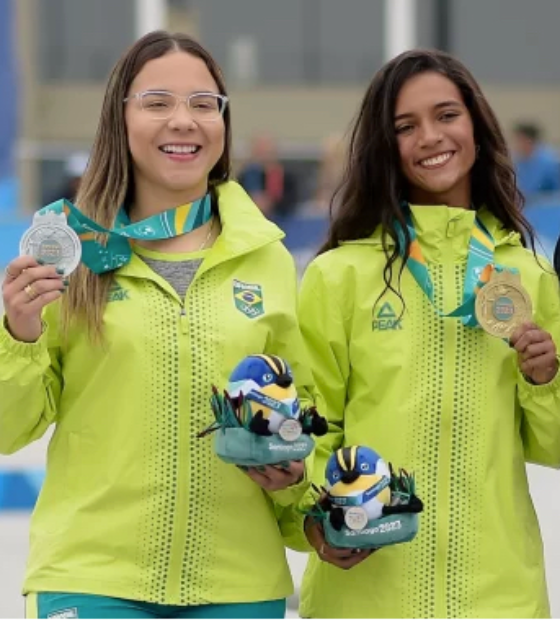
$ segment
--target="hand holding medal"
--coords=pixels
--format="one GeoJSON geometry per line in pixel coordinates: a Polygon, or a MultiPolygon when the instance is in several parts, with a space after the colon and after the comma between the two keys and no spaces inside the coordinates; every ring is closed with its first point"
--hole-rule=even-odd
{"type": "Polygon", "coordinates": [[[66,277],[79,265],[81,254],[81,245],[79,237],[67,224],[65,215],[52,213],[35,213],[32,226],[24,233],[20,243],[20,257],[10,263],[5,273],[5,280],[2,288],[8,328],[13,337],[22,342],[33,342],[39,339],[42,332],[41,314],[44,307],[59,298],[66,288],[66,277]]]}
{"type": "Polygon", "coordinates": [[[64,291],[66,286],[63,274],[59,273],[53,265],[42,265],[34,258],[30,256],[23,256],[16,259],[9,264],[5,272],[5,278],[2,288],[4,306],[6,314],[6,326],[13,337],[17,340],[23,342],[36,342],[42,334],[42,322],[41,317],[43,308],[60,297],[64,291]]]}
{"type": "Polygon", "coordinates": [[[205,224],[212,216],[211,198],[209,193],[198,200],[178,206],[140,221],[131,223],[124,208],[119,211],[114,228],[105,228],[84,215],[79,209],[66,199],[62,199],[45,207],[34,215],[32,226],[24,233],[20,243],[20,258],[10,264],[6,271],[6,278],[3,288],[3,298],[6,311],[8,328],[13,337],[24,342],[35,342],[42,333],[41,313],[44,307],[59,298],[65,287],[67,277],[82,263],[94,273],[101,274],[116,270],[129,262],[132,255],[130,239],[166,239],[189,232],[205,224]],[[98,240],[98,233],[106,238],[103,243],[98,240]]]}
{"type": "Polygon", "coordinates": [[[510,344],[518,353],[520,369],[527,378],[535,384],[540,385],[550,382],[555,377],[558,370],[558,362],[555,345],[550,334],[532,322],[532,306],[530,298],[521,283],[520,274],[505,270],[493,270],[490,279],[478,293],[475,305],[476,317],[482,329],[491,335],[509,340],[510,344]]]}
{"type": "MultiPolygon", "coordinates": [[[[463,298],[463,303],[452,312],[446,314],[435,307],[433,283],[419,243],[409,207],[405,204],[404,211],[411,247],[406,259],[408,269],[438,314],[446,318],[460,318],[466,327],[481,328],[488,334],[508,342],[518,351],[521,370],[529,380],[539,385],[550,382],[556,375],[559,366],[554,343],[550,335],[532,323],[532,305],[530,297],[522,285],[520,275],[517,270],[494,265],[495,241],[481,220],[476,216],[470,239],[463,298]]],[[[401,248],[407,247],[399,224],[397,230],[401,240],[401,248]]]]}
{"type": "Polygon", "coordinates": [[[520,368],[526,378],[536,385],[543,385],[553,380],[558,371],[559,364],[555,345],[550,334],[531,322],[526,322],[517,328],[510,338],[510,345],[518,352],[519,364],[520,368]]]}

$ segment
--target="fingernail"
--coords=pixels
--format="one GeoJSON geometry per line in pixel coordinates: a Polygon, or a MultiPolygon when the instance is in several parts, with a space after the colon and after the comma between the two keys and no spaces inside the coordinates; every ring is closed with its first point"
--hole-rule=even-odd
{"type": "Polygon", "coordinates": [[[60,268],[56,268],[56,270],[57,274],[62,275],[64,275],[64,269],[60,268]]]}
{"type": "Polygon", "coordinates": [[[264,472],[266,471],[266,467],[264,466],[259,466],[255,469],[258,469],[256,470],[260,472],[264,472]]]}
{"type": "Polygon", "coordinates": [[[45,261],[41,259],[37,259],[37,263],[40,265],[44,265],[45,263],[45,261]]]}
{"type": "Polygon", "coordinates": [[[63,282],[64,286],[67,287],[69,286],[69,281],[68,279],[64,279],[63,282]]]}
{"type": "Polygon", "coordinates": [[[248,471],[249,468],[246,466],[241,465],[237,465],[237,467],[241,470],[245,472],[248,471]]]}

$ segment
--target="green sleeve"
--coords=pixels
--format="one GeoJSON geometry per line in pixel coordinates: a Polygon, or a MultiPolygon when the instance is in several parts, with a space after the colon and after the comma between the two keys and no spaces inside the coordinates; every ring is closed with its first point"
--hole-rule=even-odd
{"type": "Polygon", "coordinates": [[[5,316],[0,325],[0,454],[11,454],[40,438],[56,419],[61,390],[61,377],[60,350],[52,341],[52,332],[47,322],[43,333],[36,343],[24,343],[14,340],[5,326],[5,316]]]}
{"type": "MultiPolygon", "coordinates": [[[[518,397],[522,412],[521,429],[526,461],[538,464],[560,468],[560,371],[550,383],[542,385],[529,384],[518,368],[518,397]]],[[[557,348],[560,347],[560,295],[557,277],[551,273],[543,272],[540,278],[538,298],[533,300],[535,308],[535,324],[550,333],[557,348]]]]}
{"type": "MultiPolygon", "coordinates": [[[[279,356],[288,361],[292,369],[301,406],[305,408],[314,405],[316,399],[313,378],[310,368],[309,361],[298,322],[297,315],[297,275],[293,260],[290,256],[289,281],[285,286],[290,305],[288,311],[278,316],[272,335],[265,347],[265,353],[279,356]]],[[[287,506],[299,502],[310,486],[309,472],[313,465],[314,455],[312,454],[305,460],[305,472],[303,480],[299,483],[282,490],[268,493],[275,503],[281,506],[287,506]]]]}
{"type": "MultiPolygon", "coordinates": [[[[318,393],[317,402],[319,413],[327,418],[329,425],[329,432],[324,436],[316,439],[316,447],[313,462],[313,469],[309,473],[310,481],[319,487],[324,485],[326,463],[332,452],[343,444],[344,426],[344,410],[346,401],[349,370],[348,337],[344,322],[344,316],[333,289],[326,284],[324,275],[316,263],[312,263],[307,270],[302,281],[298,313],[300,326],[307,349],[318,393]]],[[[291,506],[282,513],[280,520],[281,528],[287,545],[299,551],[310,551],[303,529],[304,511],[311,507],[317,498],[315,492],[309,488],[298,506],[291,506]]]]}

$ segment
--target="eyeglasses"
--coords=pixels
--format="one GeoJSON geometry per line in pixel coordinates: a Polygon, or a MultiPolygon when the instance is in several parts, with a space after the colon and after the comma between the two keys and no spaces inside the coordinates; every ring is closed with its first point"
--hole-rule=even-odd
{"type": "Polygon", "coordinates": [[[196,121],[209,122],[218,120],[224,113],[228,100],[226,96],[214,93],[200,92],[185,96],[180,96],[168,91],[144,91],[125,98],[124,103],[134,99],[138,100],[141,108],[154,120],[165,120],[171,118],[175,113],[180,103],[185,102],[191,115],[196,121]]]}

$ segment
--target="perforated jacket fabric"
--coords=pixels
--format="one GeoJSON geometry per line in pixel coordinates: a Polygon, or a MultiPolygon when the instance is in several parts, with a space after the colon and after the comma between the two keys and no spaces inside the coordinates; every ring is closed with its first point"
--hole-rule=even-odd
{"type": "Polygon", "coordinates": [[[245,355],[264,352],[278,354],[290,362],[302,396],[311,383],[296,317],[296,276],[294,262],[280,241],[282,232],[265,219],[243,190],[233,182],[219,187],[219,204],[222,232],[206,256],[183,300],[166,280],[157,275],[137,255],[116,273],[104,315],[105,343],[94,347],[79,324],[73,326],[66,341],[60,336],[57,305],[48,306],[44,318],[48,329],[36,344],[15,342],[3,326],[0,333],[0,452],[12,453],[40,437],[52,423],[56,426],[49,447],[46,479],[32,519],[30,555],[24,587],[25,592],[53,591],[103,595],[173,605],[262,601],[285,598],[293,589],[276,515],[279,506],[297,499],[307,483],[268,496],[236,466],[223,464],[214,454],[212,437],[196,438],[213,420],[210,405],[211,386],[225,387],[230,372],[245,355]]]}
{"type": "MultiPolygon", "coordinates": [[[[306,270],[300,294],[300,323],[330,426],[330,433],[318,443],[313,477],[316,484],[324,483],[325,460],[339,445],[368,444],[390,462],[415,472],[419,495],[425,503],[418,537],[410,543],[382,549],[349,571],[338,569],[312,555],[303,579],[301,617],[540,617],[549,615],[541,538],[528,488],[525,461],[556,467],[560,464],[560,375],[547,385],[530,385],[519,371],[515,352],[503,341],[463,324],[457,319],[439,317],[407,269],[402,274],[401,289],[405,307],[393,291],[384,292],[383,271],[385,260],[379,232],[370,238],[347,243],[318,257],[306,270]]],[[[434,284],[437,307],[447,314],[462,302],[468,243],[475,212],[442,206],[412,207],[413,218],[434,284]]],[[[535,323],[552,333],[555,342],[560,345],[560,301],[557,279],[543,258],[540,267],[532,253],[521,246],[518,234],[506,231],[492,215],[482,210],[479,215],[496,240],[495,262],[520,271],[523,284],[533,300],[535,323]]],[[[292,510],[285,513],[284,530],[294,548],[308,549],[302,533],[302,514],[292,510]]],[[[314,495],[308,493],[302,507],[309,506],[314,495]]]]}

